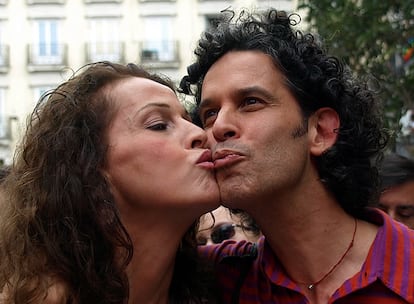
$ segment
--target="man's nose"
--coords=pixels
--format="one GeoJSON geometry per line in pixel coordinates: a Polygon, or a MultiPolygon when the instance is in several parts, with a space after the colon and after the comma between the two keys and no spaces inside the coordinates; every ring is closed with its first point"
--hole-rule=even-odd
{"type": "Polygon", "coordinates": [[[212,133],[214,137],[217,141],[224,141],[229,139],[234,138],[239,136],[239,130],[238,126],[239,124],[237,114],[229,109],[222,108],[218,113],[215,121],[212,127],[212,133]]]}
{"type": "Polygon", "coordinates": [[[397,218],[397,215],[394,209],[392,208],[388,208],[386,211],[386,212],[389,216],[395,220],[399,220],[397,218]]]}

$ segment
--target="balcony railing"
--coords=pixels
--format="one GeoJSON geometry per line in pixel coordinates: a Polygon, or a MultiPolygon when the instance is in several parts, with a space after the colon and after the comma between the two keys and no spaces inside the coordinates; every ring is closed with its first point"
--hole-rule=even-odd
{"type": "Polygon", "coordinates": [[[89,3],[120,3],[124,0],[84,0],[84,3],[88,4],[89,3]]]}
{"type": "Polygon", "coordinates": [[[9,54],[9,46],[7,45],[0,45],[0,73],[4,73],[8,72],[9,68],[10,61],[9,54]]]}
{"type": "Polygon", "coordinates": [[[178,41],[142,41],[140,44],[140,62],[145,65],[150,65],[153,67],[167,68],[170,67],[179,67],[179,52],[178,41]]]}
{"type": "Polygon", "coordinates": [[[175,2],[178,0],[137,0],[140,2],[175,2]]]}
{"type": "Polygon", "coordinates": [[[28,66],[30,71],[51,71],[60,69],[67,64],[67,48],[65,44],[29,44],[28,47],[28,66]]]}
{"type": "Polygon", "coordinates": [[[67,1],[65,0],[26,0],[26,3],[30,5],[31,4],[63,4],[67,1]]]}
{"type": "Polygon", "coordinates": [[[102,42],[98,43],[86,43],[86,61],[88,62],[107,61],[118,62],[120,63],[124,61],[124,44],[121,42],[102,42]]]}

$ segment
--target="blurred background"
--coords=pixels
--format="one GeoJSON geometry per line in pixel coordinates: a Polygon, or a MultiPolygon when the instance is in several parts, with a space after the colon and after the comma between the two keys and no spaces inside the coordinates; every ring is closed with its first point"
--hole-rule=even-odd
{"type": "Polygon", "coordinates": [[[344,0],[340,1],[316,0],[106,0],[0,0],[0,163],[10,164],[16,147],[22,135],[27,117],[34,107],[41,95],[66,80],[78,69],[86,63],[103,60],[125,63],[132,62],[140,64],[156,72],[165,74],[178,83],[193,58],[193,50],[200,35],[207,27],[214,26],[221,10],[229,8],[234,10],[271,7],[300,15],[301,21],[298,28],[320,34],[332,54],[339,55],[361,77],[366,77],[382,102],[385,112],[385,124],[392,134],[389,150],[414,159],[414,1],[399,0],[344,0]]]}

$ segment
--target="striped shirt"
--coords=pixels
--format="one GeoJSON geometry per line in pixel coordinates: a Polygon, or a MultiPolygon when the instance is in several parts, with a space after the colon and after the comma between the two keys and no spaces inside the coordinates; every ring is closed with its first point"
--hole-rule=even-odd
{"type": "MultiPolygon", "coordinates": [[[[375,239],[369,251],[367,258],[360,271],[343,283],[330,298],[329,303],[342,304],[364,304],[368,303],[383,304],[414,303],[414,231],[393,220],[381,211],[371,209],[367,212],[365,220],[380,226],[375,239]]],[[[301,304],[310,303],[302,293],[299,286],[286,275],[280,263],[272,252],[264,237],[262,237],[257,244],[257,253],[254,244],[243,241],[237,243],[233,241],[226,241],[218,245],[206,246],[201,246],[199,250],[202,256],[207,257],[215,266],[222,294],[223,303],[240,303],[244,304],[255,303],[278,303],[301,304]]]]}

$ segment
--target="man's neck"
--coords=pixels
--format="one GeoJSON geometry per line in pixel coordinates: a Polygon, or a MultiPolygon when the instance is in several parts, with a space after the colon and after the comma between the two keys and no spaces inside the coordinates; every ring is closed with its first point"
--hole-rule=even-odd
{"type": "Polygon", "coordinates": [[[378,227],[358,219],[357,226],[355,219],[344,211],[330,193],[322,190],[318,193],[316,189],[314,193],[308,196],[304,195],[296,197],[292,195],[284,200],[279,198],[274,201],[269,200],[262,211],[253,215],[266,238],[267,242],[283,266],[288,276],[302,287],[303,293],[307,296],[311,303],[327,303],[329,298],[342,284],[346,280],[358,272],[361,268],[369,251],[370,246],[375,238],[378,227]],[[308,287],[316,284],[312,289],[308,287]]]}

